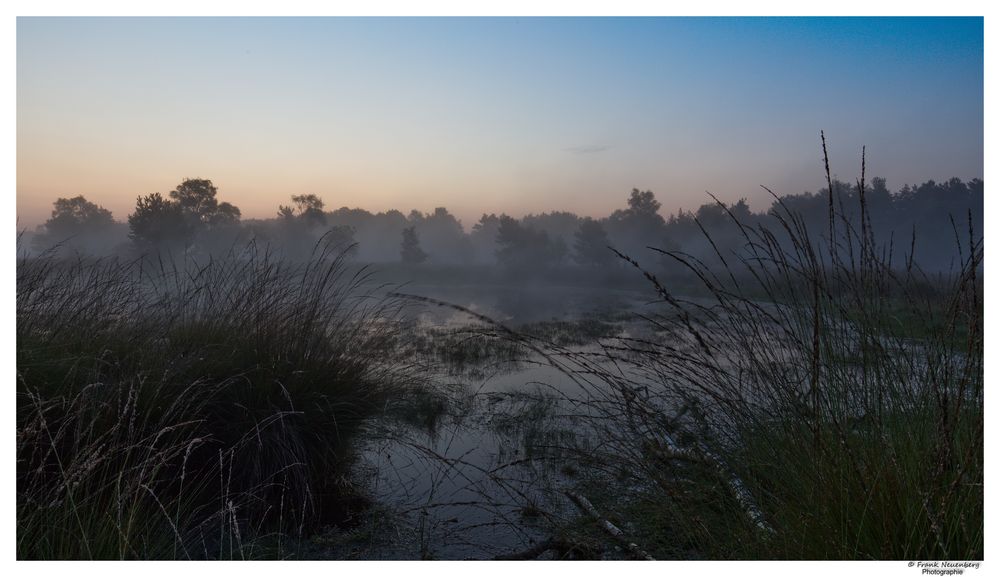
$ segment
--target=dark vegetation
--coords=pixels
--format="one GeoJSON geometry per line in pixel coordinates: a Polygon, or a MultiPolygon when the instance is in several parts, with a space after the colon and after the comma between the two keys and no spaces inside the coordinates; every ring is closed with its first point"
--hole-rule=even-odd
{"type": "MultiPolygon", "coordinates": [[[[496,267],[496,274],[521,281],[527,276],[544,278],[585,271],[579,278],[596,273],[604,280],[635,277],[606,247],[611,246],[623,253],[642,257],[644,266],[677,282],[697,283],[697,277],[674,260],[660,255],[650,259],[647,247],[683,252],[702,260],[718,251],[727,254],[743,246],[743,238],[730,223],[733,218],[746,226],[779,229],[785,211],[797,214],[814,242],[827,230],[830,202],[842,217],[855,222],[861,218],[857,187],[832,178],[820,192],[779,197],[766,212],[753,213],[744,199],[731,205],[708,203],[693,211],[679,210],[665,219],[653,192],[635,189],[628,195],[627,206],[602,219],[584,218],[565,211],[515,217],[485,213],[466,233],[461,223],[442,206],[430,213],[390,211],[375,214],[345,207],[330,211],[317,195],[292,195],[290,206],[280,206],[275,218],[242,220],[238,207],[218,200],[218,189],[207,179],[186,179],[165,197],[157,193],[141,196],[126,224],[116,223],[108,211],[80,197],[56,200],[51,218],[39,228],[26,248],[38,250],[55,249],[64,254],[132,256],[167,251],[199,256],[220,256],[252,240],[288,260],[307,260],[320,237],[353,248],[355,258],[361,262],[400,263],[447,278],[447,271],[470,266],[496,267]]],[[[864,219],[871,224],[871,239],[888,262],[901,268],[909,258],[926,272],[944,272],[957,265],[952,248],[955,242],[951,217],[964,221],[970,213],[976,230],[982,230],[984,181],[953,178],[941,183],[932,181],[891,192],[884,178],[874,178],[866,186],[864,219]]]]}
{"type": "MultiPolygon", "coordinates": [[[[367,420],[380,412],[428,429],[437,427],[449,401],[429,388],[421,362],[429,361],[462,371],[534,355],[575,379],[584,395],[507,395],[521,409],[492,417],[496,430],[523,433],[525,448],[515,461],[553,461],[574,486],[573,500],[598,510],[656,558],[819,559],[974,559],[983,557],[983,182],[954,180],[889,191],[883,179],[867,180],[863,170],[854,186],[831,178],[819,193],[776,197],[768,212],[754,214],[745,202],[711,204],[664,219],[652,191],[632,190],[627,207],[599,220],[561,212],[522,217],[484,215],[468,234],[447,210],[378,213],[346,208],[329,211],[316,195],[298,195],[271,220],[244,221],[207,180],[186,180],[169,194],[140,197],[126,227],[84,198],[60,199],[17,267],[17,554],[22,559],[295,557],[302,542],[363,506],[349,478],[353,441],[367,420]],[[475,330],[420,331],[400,320],[401,302],[381,295],[358,260],[392,262],[384,267],[408,280],[478,284],[534,282],[549,286],[646,284],[660,308],[645,318],[653,333],[623,336],[618,317],[533,322],[513,331],[497,323],[475,330]]],[[[599,557],[601,536],[587,515],[580,515],[519,557],[541,554],[546,543],[568,556],[599,557]]],[[[532,500],[521,505],[521,520],[551,522],[545,504],[532,500]]]]}
{"type": "Polygon", "coordinates": [[[199,264],[190,259],[70,260],[51,254],[19,259],[17,287],[17,554],[22,559],[242,558],[291,554],[295,538],[338,520],[353,497],[347,474],[351,458],[350,441],[365,418],[420,384],[412,368],[394,360],[398,303],[372,296],[366,270],[347,265],[344,250],[322,243],[306,264],[285,262],[251,245],[247,250],[199,264]]]}
{"type": "Polygon", "coordinates": [[[819,233],[793,205],[780,201],[772,214],[779,227],[747,226],[735,212],[719,205],[744,249],[698,257],[679,251],[655,250],[696,275],[709,299],[685,301],[630,256],[619,255],[644,273],[662,304],[662,312],[648,319],[663,336],[655,339],[621,339],[601,353],[573,353],[550,348],[549,359],[589,390],[582,398],[565,398],[576,414],[587,414],[592,442],[578,447],[575,470],[589,472],[580,485],[607,513],[628,527],[634,540],[660,558],[787,559],[983,559],[984,447],[982,236],[971,210],[951,228],[955,267],[950,272],[927,274],[909,258],[894,262],[870,221],[869,188],[863,173],[851,195],[858,204],[851,209],[829,194],[826,228],[819,233]]]}

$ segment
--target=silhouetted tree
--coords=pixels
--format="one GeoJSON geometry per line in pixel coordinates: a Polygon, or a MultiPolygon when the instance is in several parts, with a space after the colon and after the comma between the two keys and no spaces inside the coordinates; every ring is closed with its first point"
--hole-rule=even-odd
{"type": "Polygon", "coordinates": [[[51,217],[40,227],[31,244],[36,248],[44,250],[49,249],[60,243],[65,243],[60,250],[65,251],[95,254],[108,251],[115,244],[121,240],[121,225],[115,222],[110,211],[87,200],[82,195],[71,198],[59,198],[54,202],[51,217]]]}
{"type": "Polygon", "coordinates": [[[73,236],[95,232],[112,225],[114,221],[110,211],[87,200],[82,195],[71,198],[59,198],[53,204],[53,210],[50,217],[44,224],[45,231],[51,239],[65,239],[73,236]]]}
{"type": "Polygon", "coordinates": [[[658,212],[662,205],[656,200],[652,191],[641,191],[634,187],[628,200],[629,210],[633,216],[643,216],[654,219],[660,220],[658,212]]]}
{"type": "Polygon", "coordinates": [[[575,235],[574,250],[574,259],[579,265],[598,267],[609,266],[615,262],[616,256],[609,248],[610,242],[603,226],[592,218],[585,218],[581,222],[575,235]]]}
{"type": "Polygon", "coordinates": [[[496,254],[496,243],[500,220],[495,214],[483,214],[479,221],[473,226],[470,235],[470,242],[472,246],[475,260],[482,263],[488,263],[492,264],[495,260],[496,254]]]}
{"type": "Polygon", "coordinates": [[[129,216],[128,221],[130,231],[129,236],[133,242],[143,248],[166,247],[183,245],[190,241],[192,233],[190,220],[184,212],[180,204],[163,198],[158,192],[144,196],[138,197],[135,211],[129,216]]]}
{"type": "Polygon", "coordinates": [[[504,266],[511,267],[520,264],[523,257],[522,253],[527,243],[523,227],[513,218],[503,213],[498,220],[496,243],[497,247],[496,252],[497,262],[504,266]]]}
{"type": "Polygon", "coordinates": [[[293,195],[291,199],[297,210],[299,216],[301,220],[310,226],[325,226],[327,223],[327,219],[323,209],[325,204],[321,198],[314,194],[307,194],[303,195],[293,195]]]}
{"type": "Polygon", "coordinates": [[[351,227],[345,226],[335,226],[330,228],[322,235],[321,240],[338,251],[346,251],[352,255],[357,255],[358,247],[355,238],[355,232],[351,227]]]}
{"type": "Polygon", "coordinates": [[[437,263],[447,263],[454,264],[471,262],[472,258],[472,248],[460,222],[443,207],[438,207],[431,213],[424,215],[416,211],[412,211],[408,219],[410,225],[414,226],[421,239],[421,244],[429,254],[433,255],[433,260],[437,263]]]}
{"type": "Polygon", "coordinates": [[[292,195],[291,199],[297,208],[300,214],[305,212],[310,209],[322,211],[325,207],[325,203],[321,198],[314,194],[306,194],[302,195],[292,195]]]}
{"type": "Polygon", "coordinates": [[[499,217],[499,224],[496,243],[498,248],[496,254],[497,260],[500,264],[509,269],[540,269],[561,263],[568,251],[565,243],[558,239],[554,243],[547,232],[524,226],[510,216],[504,214],[499,217]]]}
{"type": "Polygon", "coordinates": [[[136,211],[129,217],[130,237],[135,244],[143,248],[184,245],[186,249],[193,248],[196,252],[211,253],[217,250],[226,250],[241,232],[239,225],[241,213],[237,207],[227,202],[219,203],[216,197],[218,190],[209,179],[184,179],[169,195],[169,200],[156,193],[137,198],[136,211]]]}
{"type": "Polygon", "coordinates": [[[329,248],[337,251],[350,249],[353,254],[357,252],[353,228],[346,225],[329,226],[328,214],[323,211],[324,201],[315,194],[291,195],[292,206],[281,205],[278,210],[276,226],[273,233],[273,240],[277,242],[286,258],[296,260],[312,258],[318,248],[329,248]]]}
{"type": "Polygon", "coordinates": [[[358,258],[371,262],[397,262],[400,257],[400,241],[402,230],[408,226],[406,218],[400,211],[395,210],[374,214],[366,210],[358,208],[342,207],[326,214],[328,224],[334,226],[345,226],[351,229],[358,244],[358,258]]]}
{"type": "Polygon", "coordinates": [[[427,255],[420,247],[419,239],[414,226],[402,229],[401,256],[402,262],[408,264],[418,264],[423,262],[427,259],[427,255]]]}
{"type": "Polygon", "coordinates": [[[720,228],[730,221],[725,208],[717,203],[708,203],[699,207],[696,212],[695,216],[699,223],[707,230],[716,230],[720,228]]]}
{"type": "Polygon", "coordinates": [[[294,210],[292,207],[284,205],[279,205],[277,217],[280,222],[289,222],[293,221],[296,215],[294,210]]]}
{"type": "Polygon", "coordinates": [[[394,260],[397,256],[396,247],[391,244],[392,240],[399,238],[407,224],[405,215],[397,210],[391,210],[373,215],[371,219],[356,227],[356,238],[359,244],[359,258],[363,258],[360,251],[365,251],[367,260],[374,261],[385,261],[394,260]]]}
{"type": "Polygon", "coordinates": [[[209,179],[185,179],[169,195],[188,219],[192,221],[192,227],[197,228],[204,224],[208,224],[214,218],[219,206],[216,196],[218,190],[209,179]]]}
{"type": "Polygon", "coordinates": [[[619,249],[634,256],[643,251],[649,246],[657,246],[663,242],[665,220],[658,212],[661,206],[655,197],[652,191],[644,191],[634,188],[630,194],[627,209],[614,211],[608,218],[606,222],[606,229],[614,245],[619,249]]]}
{"type": "Polygon", "coordinates": [[[227,202],[223,202],[218,204],[216,211],[209,217],[208,224],[212,227],[230,227],[240,224],[241,212],[239,208],[227,202]]]}
{"type": "Polygon", "coordinates": [[[570,212],[560,211],[555,211],[548,213],[542,213],[537,215],[529,214],[523,217],[520,221],[522,225],[547,232],[553,241],[557,239],[561,240],[565,243],[571,243],[574,239],[575,234],[579,227],[581,220],[576,214],[570,212]]]}

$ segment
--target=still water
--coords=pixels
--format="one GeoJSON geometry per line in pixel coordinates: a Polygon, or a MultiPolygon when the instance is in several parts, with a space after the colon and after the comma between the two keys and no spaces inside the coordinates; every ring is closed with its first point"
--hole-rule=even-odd
{"type": "MultiPolygon", "coordinates": [[[[512,358],[474,358],[472,363],[438,362],[433,377],[439,394],[406,419],[386,417],[373,423],[365,436],[356,478],[376,502],[364,520],[364,529],[339,544],[340,555],[370,558],[484,559],[524,549],[550,536],[554,526],[576,512],[560,492],[578,481],[566,451],[584,449],[591,440],[583,427],[574,427],[574,400],[585,396],[586,377],[535,351],[521,350],[512,358]]],[[[601,343],[618,337],[649,333],[647,325],[635,316],[650,307],[647,293],[608,289],[551,290],[523,288],[442,287],[413,285],[398,291],[451,303],[517,331],[542,334],[567,354],[599,355],[601,343]]],[[[413,330],[445,341],[444,348],[478,346],[474,340],[486,338],[485,349],[495,346],[498,336],[478,337],[477,331],[496,336],[497,328],[455,308],[420,301],[411,311],[413,330]]]]}

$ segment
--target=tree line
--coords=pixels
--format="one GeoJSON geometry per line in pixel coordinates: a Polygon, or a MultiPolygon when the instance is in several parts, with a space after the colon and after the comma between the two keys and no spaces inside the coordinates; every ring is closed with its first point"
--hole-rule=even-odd
{"type": "Polygon", "coordinates": [[[745,241],[734,221],[744,226],[779,226],[778,216],[786,210],[797,214],[808,231],[818,237],[827,234],[831,201],[843,222],[859,222],[862,216],[861,192],[875,241],[893,248],[903,260],[911,251],[918,263],[927,268],[944,268],[954,251],[957,232],[971,225],[980,235],[983,227],[983,181],[953,178],[943,182],[928,181],[891,192],[884,178],[873,178],[862,191],[858,185],[832,180],[830,189],[776,197],[767,211],[752,213],[745,199],[729,205],[710,201],[694,210],[682,210],[663,218],[660,203],[651,190],[633,189],[626,197],[624,207],[603,218],[580,217],[574,213],[559,211],[515,217],[504,214],[483,214],[467,233],[458,219],[442,206],[427,214],[414,210],[405,215],[397,210],[374,213],[358,208],[327,209],[324,200],[315,194],[291,195],[289,205],[280,205],[273,219],[244,219],[238,206],[217,200],[218,189],[209,179],[186,179],[164,197],[159,192],[137,197],[135,208],[125,222],[116,222],[110,211],[80,196],[56,199],[50,218],[35,232],[31,245],[38,250],[60,250],[87,254],[171,252],[213,255],[250,241],[265,245],[289,259],[307,259],[320,243],[351,250],[356,258],[368,262],[402,262],[410,265],[441,264],[494,264],[515,271],[566,266],[605,268],[620,262],[609,247],[634,256],[649,255],[648,246],[700,256],[743,250],[745,241]]]}

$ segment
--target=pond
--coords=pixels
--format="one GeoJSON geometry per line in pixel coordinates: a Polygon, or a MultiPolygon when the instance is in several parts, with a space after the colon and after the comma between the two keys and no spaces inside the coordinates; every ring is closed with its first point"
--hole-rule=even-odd
{"type": "Polygon", "coordinates": [[[457,307],[418,300],[409,312],[407,346],[434,366],[434,389],[372,423],[364,436],[355,478],[376,503],[359,517],[357,527],[328,536],[324,542],[340,557],[391,559],[487,559],[524,550],[545,539],[580,512],[562,493],[581,481],[574,456],[594,441],[590,432],[576,420],[576,402],[589,397],[587,387],[593,386],[575,363],[561,362],[566,357],[601,358],[603,344],[623,336],[651,334],[647,323],[636,315],[649,306],[647,293],[591,289],[566,290],[423,286],[408,286],[399,292],[453,304],[457,307]],[[533,335],[548,345],[544,351],[522,346],[504,328],[533,335]],[[477,314],[494,319],[505,328],[483,321],[477,314]]]}

